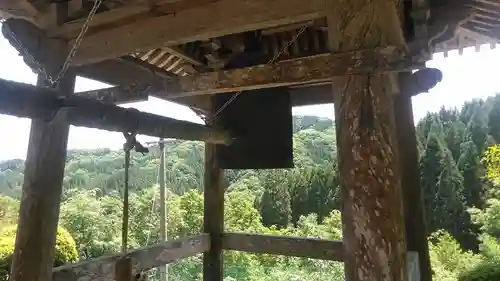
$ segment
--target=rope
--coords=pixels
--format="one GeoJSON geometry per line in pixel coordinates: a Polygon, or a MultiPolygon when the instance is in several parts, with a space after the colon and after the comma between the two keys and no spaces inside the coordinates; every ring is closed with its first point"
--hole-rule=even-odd
{"type": "Polygon", "coordinates": [[[122,224],[122,252],[126,254],[128,247],[128,236],[129,214],[129,180],[130,158],[130,153],[133,148],[138,152],[145,153],[149,152],[149,150],[138,142],[137,142],[135,133],[123,133],[126,141],[123,147],[125,154],[124,177],[123,209],[122,224]]]}

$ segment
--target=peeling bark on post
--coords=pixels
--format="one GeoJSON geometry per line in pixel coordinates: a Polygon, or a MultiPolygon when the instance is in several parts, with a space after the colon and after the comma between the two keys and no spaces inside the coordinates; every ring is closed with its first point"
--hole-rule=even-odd
{"type": "MultiPolygon", "coordinates": [[[[32,121],[24,175],[24,180],[17,233],[10,278],[11,281],[47,281],[51,280],[57,229],[62,189],[63,178],[69,129],[69,124],[57,115],[52,122],[46,122],[36,119],[32,121]]],[[[72,73],[67,73],[59,87],[67,92],[72,92],[76,76],[72,73]]],[[[37,85],[43,86],[46,82],[39,76],[37,85]]]]}
{"type": "MultiPolygon", "coordinates": [[[[343,206],[342,215],[346,281],[407,281],[406,253],[399,173],[395,151],[393,114],[391,80],[389,76],[378,74],[367,74],[333,80],[338,152],[339,170],[343,195],[343,206]]],[[[350,51],[356,49],[403,45],[404,41],[395,1],[387,0],[370,1],[366,0],[336,1],[328,0],[328,16],[329,42],[333,53],[350,51]]]]}

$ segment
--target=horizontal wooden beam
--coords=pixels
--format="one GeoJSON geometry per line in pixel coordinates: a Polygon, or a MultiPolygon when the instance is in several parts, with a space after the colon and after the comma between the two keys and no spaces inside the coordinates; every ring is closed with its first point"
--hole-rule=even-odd
{"type": "Polygon", "coordinates": [[[194,236],[187,237],[149,246],[131,251],[125,254],[116,254],[74,264],[69,264],[54,268],[52,279],[54,281],[114,281],[115,265],[119,260],[126,259],[131,259],[133,264],[133,274],[137,274],[143,271],[173,262],[180,259],[193,256],[208,250],[210,246],[209,234],[202,234],[194,236]]]}
{"type": "MultiPolygon", "coordinates": [[[[166,46],[170,46],[232,34],[302,22],[322,17],[324,12],[324,0],[311,0],[307,1],[299,0],[220,0],[204,5],[200,5],[173,13],[158,15],[154,13],[149,17],[124,24],[108,24],[109,28],[87,35],[81,44],[72,62],[76,65],[87,64],[166,46]]],[[[70,45],[75,43],[71,40],[70,45]]]]}
{"type": "Polygon", "coordinates": [[[280,255],[301,257],[326,260],[343,261],[344,257],[343,243],[340,241],[325,240],[308,238],[279,236],[241,233],[224,233],[222,237],[223,249],[230,250],[241,251],[254,253],[280,255]]]}
{"type": "MultiPolygon", "coordinates": [[[[119,91],[112,91],[117,87],[111,87],[109,91],[104,92],[101,90],[93,90],[80,92],[73,94],[76,96],[95,100],[103,103],[120,104],[131,103],[136,102],[147,101],[149,97],[146,91],[139,90],[135,91],[129,91],[125,92],[119,91]]],[[[132,84],[129,88],[135,88],[132,84]]]]}
{"type": "Polygon", "coordinates": [[[119,132],[128,132],[164,138],[170,138],[201,141],[212,143],[228,144],[232,141],[229,135],[206,126],[189,122],[138,111],[132,108],[123,108],[112,104],[100,102],[92,99],[75,96],[66,96],[52,89],[39,87],[0,79],[0,113],[12,115],[19,117],[42,119],[49,121],[53,119],[56,114],[63,114],[69,124],[119,132]]]}
{"type": "Polygon", "coordinates": [[[244,68],[213,72],[203,73],[187,76],[181,76],[166,80],[160,84],[144,84],[133,87],[118,87],[100,90],[102,95],[114,95],[119,92],[129,96],[133,92],[139,90],[145,91],[150,95],[169,100],[183,97],[252,90],[265,88],[282,87],[322,83],[329,83],[333,77],[360,74],[366,72],[400,72],[409,71],[424,67],[424,63],[416,61],[396,55],[397,50],[391,48],[376,51],[367,50],[335,55],[325,54],[302,58],[283,61],[273,64],[258,65],[244,68]]]}

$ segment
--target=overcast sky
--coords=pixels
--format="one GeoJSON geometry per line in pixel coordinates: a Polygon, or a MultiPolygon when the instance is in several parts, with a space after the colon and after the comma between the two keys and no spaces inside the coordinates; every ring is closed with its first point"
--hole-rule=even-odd
{"type": "MultiPolygon", "coordinates": [[[[473,48],[466,49],[463,55],[459,57],[458,52],[450,52],[449,57],[444,58],[442,53],[436,54],[428,66],[441,69],[444,75],[443,81],[428,93],[423,93],[413,98],[413,104],[415,119],[418,120],[429,111],[436,111],[443,105],[447,107],[460,107],[466,101],[475,98],[484,98],[500,91],[500,79],[497,72],[500,59],[500,48],[491,50],[488,46],[482,46],[481,51],[476,53],[473,48]]],[[[16,158],[24,159],[26,154],[30,127],[30,120],[0,115],[0,160],[16,158]]],[[[68,148],[72,149],[79,148],[89,149],[106,147],[114,149],[121,148],[124,141],[121,133],[109,132],[86,128],[71,127],[68,148]]],[[[22,59],[4,38],[0,36],[0,78],[33,84],[36,82],[36,76],[24,63],[22,59]]],[[[150,98],[147,102],[136,103],[125,105],[156,114],[196,122],[202,122],[191,110],[186,107],[154,98],[150,98]]],[[[333,118],[333,104],[294,108],[293,114],[308,115],[333,118]]],[[[78,77],[76,85],[77,92],[107,87],[105,84],[78,77]]],[[[146,137],[140,137],[139,141],[149,141],[155,139],[146,137]]]]}

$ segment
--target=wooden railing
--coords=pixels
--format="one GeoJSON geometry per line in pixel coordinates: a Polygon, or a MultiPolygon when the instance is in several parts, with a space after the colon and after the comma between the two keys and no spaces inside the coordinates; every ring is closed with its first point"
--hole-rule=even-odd
{"type": "MultiPolygon", "coordinates": [[[[124,260],[129,260],[132,265],[131,276],[146,270],[170,263],[208,251],[210,247],[210,238],[208,234],[203,233],[198,235],[183,238],[153,245],[131,251],[125,254],[116,254],[78,263],[61,266],[53,269],[53,281],[111,281],[117,279],[115,265],[124,260]]],[[[239,233],[223,233],[222,238],[222,246],[224,250],[231,250],[262,254],[282,255],[326,260],[343,261],[343,249],[341,241],[337,241],[295,237],[239,233]]]]}

